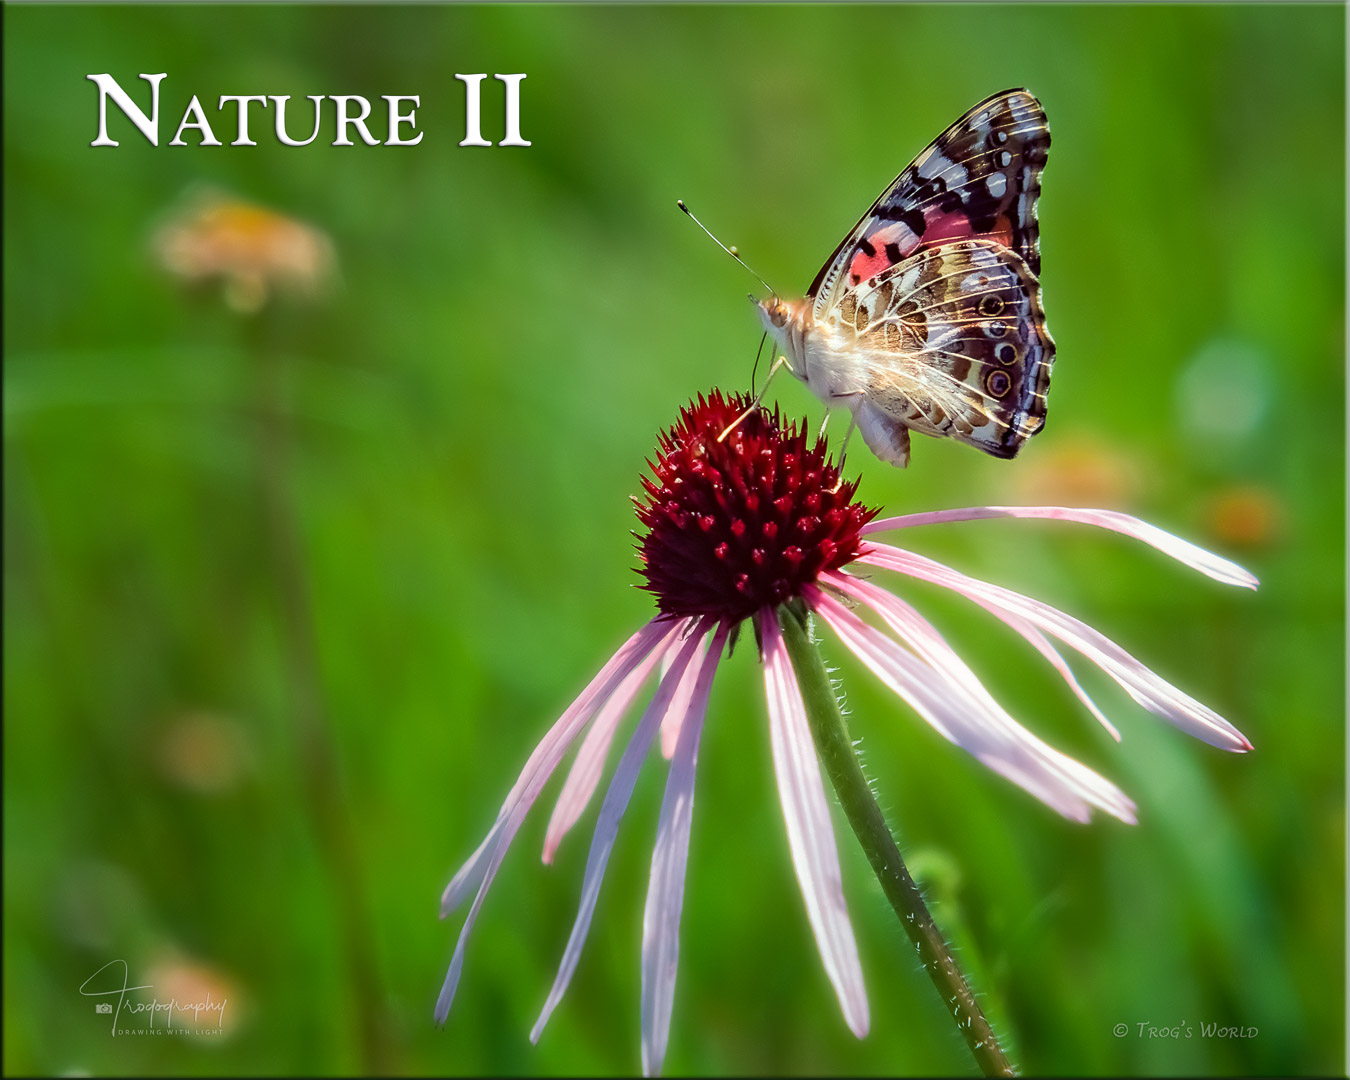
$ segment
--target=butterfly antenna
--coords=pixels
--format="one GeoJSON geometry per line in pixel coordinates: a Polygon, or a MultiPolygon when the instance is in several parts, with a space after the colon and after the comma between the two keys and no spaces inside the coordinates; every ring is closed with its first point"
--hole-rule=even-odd
{"type": "Polygon", "coordinates": [[[739,263],[767,289],[772,295],[777,296],[777,291],[771,286],[742,259],[735,247],[729,247],[723,243],[703,225],[701,221],[691,212],[682,199],[678,199],[677,205],[706,235],[724,251],[739,263]]]}

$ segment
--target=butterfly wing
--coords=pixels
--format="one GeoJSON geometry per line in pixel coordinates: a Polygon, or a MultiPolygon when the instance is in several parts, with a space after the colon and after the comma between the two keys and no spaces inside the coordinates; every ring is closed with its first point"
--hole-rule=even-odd
{"type": "Polygon", "coordinates": [[[807,295],[814,300],[813,315],[819,321],[853,288],[920,250],[976,237],[1003,245],[1017,254],[1033,276],[1040,274],[1036,204],[1050,140],[1045,114],[1038,100],[1025,88],[1001,92],[977,104],[931,143],[878,198],[819,271],[807,295]]]}
{"type": "Polygon", "coordinates": [[[1054,345],[1046,328],[1038,281],[1026,262],[1013,249],[991,240],[957,241],[925,250],[846,291],[842,301],[830,314],[825,325],[845,338],[866,375],[857,415],[863,437],[881,458],[902,465],[909,454],[906,429],[957,439],[1000,458],[1010,458],[1043,426],[1054,345]]]}

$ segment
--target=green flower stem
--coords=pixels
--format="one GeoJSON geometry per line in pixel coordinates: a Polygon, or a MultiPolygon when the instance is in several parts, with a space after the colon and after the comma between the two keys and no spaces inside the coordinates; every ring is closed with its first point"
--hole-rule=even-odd
{"type": "Polygon", "coordinates": [[[815,745],[847,817],[889,901],[918,952],[921,962],[953,1016],[957,1027],[985,1076],[1012,1076],[1016,1075],[907,869],[860,766],[823,661],[811,638],[808,612],[799,599],[778,608],[779,621],[806,710],[815,745]]]}
{"type": "Polygon", "coordinates": [[[280,345],[276,313],[264,309],[249,322],[246,341],[252,360],[255,463],[263,506],[263,524],[271,556],[281,628],[280,650],[290,697],[288,714],[297,753],[302,790],[319,855],[329,874],[340,948],[345,952],[352,997],[360,1071],[368,1075],[390,1074],[400,1067],[394,1055],[391,1027],[381,996],[380,977],[358,843],[339,774],[339,754],[324,700],[315,629],[316,621],[299,520],[290,487],[295,436],[284,391],[285,354],[280,345]]]}

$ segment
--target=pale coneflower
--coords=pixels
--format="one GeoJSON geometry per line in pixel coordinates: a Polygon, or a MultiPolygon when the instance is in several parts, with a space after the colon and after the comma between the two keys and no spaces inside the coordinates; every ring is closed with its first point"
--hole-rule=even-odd
{"type": "Polygon", "coordinates": [[[1048,637],[1055,637],[1099,666],[1141,705],[1212,745],[1239,753],[1252,747],[1235,727],[1161,678],[1106,637],[1047,604],[972,578],[923,556],[869,539],[883,530],[999,516],[1049,518],[1095,525],[1133,536],[1220,582],[1255,587],[1256,579],[1234,564],[1121,512],[1050,507],[981,507],[875,520],[877,512],[853,500],[858,482],[842,482],[821,438],[810,446],[803,426],[781,424],[777,414],[757,409],[719,440],[749,402],[716,392],[689,405],[661,442],[639,501],[641,572],[660,612],[625,642],[534,749],[484,841],[448,885],[442,899],[442,917],[474,893],[436,1008],[437,1021],[445,1021],[459,981],[466,942],[488,890],[521,823],[572,744],[582,741],[547,830],[543,859],[550,862],[564,834],[578,820],[598,784],[610,743],[647,679],[664,665],[658,686],[624,749],[600,809],[584,877],[579,912],[556,979],[531,1036],[536,1041],[573,975],[590,925],[605,868],[642,764],[657,735],[671,763],[657,833],[644,919],[641,972],[642,1066],[648,1075],[660,1071],[669,1032],[698,748],[715,672],[729,637],[744,619],[752,619],[763,662],[772,752],[792,859],[824,965],[852,1032],[865,1036],[870,1020],[858,955],[842,892],[839,862],[816,747],[893,905],[899,892],[912,891],[902,922],[930,927],[926,943],[907,925],[930,974],[944,991],[970,999],[966,1038],[987,1072],[1009,1070],[902,865],[894,881],[898,853],[873,852],[860,819],[881,820],[845,740],[826,751],[815,714],[829,682],[803,628],[809,610],[940,734],[1068,818],[1086,822],[1093,807],[1132,824],[1136,807],[1114,784],[1030,734],[1002,708],[936,630],[907,602],[856,571],[888,570],[945,586],[971,599],[1022,635],[1054,666],[1107,730],[1120,737],[1083,691],[1048,637]],[[857,608],[868,607],[895,633],[892,637],[859,618],[857,608]],[[841,756],[865,792],[840,787],[841,756]]]}

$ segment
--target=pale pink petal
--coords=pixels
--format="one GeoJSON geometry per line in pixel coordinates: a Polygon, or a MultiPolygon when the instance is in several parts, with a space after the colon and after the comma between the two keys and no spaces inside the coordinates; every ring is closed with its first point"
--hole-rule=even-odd
{"type": "Polygon", "coordinates": [[[633,636],[617,652],[536,747],[503,806],[488,837],[448,886],[442,901],[443,918],[476,883],[477,892],[459,936],[435,1011],[437,1023],[444,1023],[452,1004],[461,971],[467,939],[489,888],[514,835],[559,761],[599,705],[640,661],[687,625],[687,620],[655,619],[633,636]]]}
{"type": "Polygon", "coordinates": [[[687,670],[677,689],[660,731],[661,751],[666,760],[671,760],[679,737],[681,724],[688,713],[699,671],[697,665],[691,665],[687,670]]]}
{"type": "Polygon", "coordinates": [[[1092,525],[1125,534],[1152,546],[1173,558],[1218,581],[1256,589],[1258,580],[1242,567],[1133,516],[1110,510],[1057,507],[1012,507],[986,506],[898,516],[871,522],[860,531],[864,534],[905,527],[999,517],[1036,518],[1068,521],[1092,525]]]}
{"type": "Polygon", "coordinates": [[[1000,613],[991,605],[981,600],[972,598],[978,604],[998,617],[1030,643],[1059,673],[1082,703],[1116,742],[1121,742],[1121,734],[1080,685],[1068,664],[1043,634],[1027,621],[1007,612],[1000,613]]]}
{"type": "MultiPolygon", "coordinates": [[[[667,1045],[678,963],[679,933],[694,796],[694,782],[699,742],[713,679],[730,628],[724,624],[718,626],[704,663],[691,664],[682,683],[688,682],[690,670],[697,672],[686,714],[681,724],[662,805],[643,922],[641,1015],[643,1073],[648,1076],[660,1073],[667,1045]]],[[[672,711],[680,704],[672,702],[672,711]]]]}
{"type": "Polygon", "coordinates": [[[542,860],[546,864],[550,864],[562,839],[583,813],[599,781],[609,749],[618,726],[654,667],[671,654],[671,644],[656,649],[625,678],[597,715],[582,743],[560,794],[546,832],[542,860]]]}
{"type": "Polygon", "coordinates": [[[465,895],[479,886],[491,855],[491,850],[500,834],[502,825],[508,813],[507,806],[503,806],[495,822],[478,847],[456,873],[443,892],[439,917],[444,920],[459,904],[465,895]]]}
{"type": "Polygon", "coordinates": [[[845,905],[836,844],[804,704],[776,617],[767,607],[758,616],[763,653],[772,750],[791,855],[824,966],[839,999],[846,1022],[857,1038],[865,1037],[869,1028],[869,1011],[856,944],[845,905]]]}
{"type": "Polygon", "coordinates": [[[906,700],[939,733],[1068,818],[1086,823],[1092,805],[1128,823],[1135,823],[1134,805],[1116,786],[1083,765],[1045,744],[1006,713],[931,625],[903,601],[868,582],[842,574],[828,575],[835,587],[873,606],[919,655],[913,655],[817,588],[806,592],[808,602],[878,677],[906,700]]]}
{"type": "Polygon", "coordinates": [[[1188,733],[1219,748],[1241,753],[1252,748],[1243,734],[1208,707],[1181,692],[1100,633],[1055,608],[1012,591],[967,576],[925,557],[886,545],[874,544],[858,561],[893,570],[950,588],[984,605],[1001,619],[1006,613],[1023,618],[1070,645],[1098,665],[1143,707],[1165,718],[1188,733]]]}
{"type": "Polygon", "coordinates": [[[531,1034],[531,1040],[537,1042],[548,1019],[562,998],[577,964],[593,915],[605,869],[616,838],[619,824],[630,799],[645,756],[674,697],[678,684],[708,628],[706,619],[701,621],[696,631],[688,635],[676,654],[670,669],[644,713],[621,758],[602,804],[585,870],[579,911],[551,991],[531,1034]]]}
{"type": "Polygon", "coordinates": [[[606,700],[634,667],[685,627],[687,620],[668,620],[659,618],[651,621],[625,642],[568,708],[535,748],[506,798],[492,827],[482,843],[451,880],[443,892],[440,917],[445,918],[481,881],[497,839],[522,794],[535,778],[541,766],[550,761],[544,777],[545,782],[562,755],[602,702],[606,700]]]}
{"type": "MultiPolygon", "coordinates": [[[[912,607],[894,595],[852,575],[840,572],[826,572],[820,579],[860,598],[857,587],[867,591],[866,601],[882,613],[896,630],[904,636],[905,632],[898,622],[919,620],[929,633],[938,634],[912,607]]],[[[1071,670],[1056,650],[1034,626],[1014,616],[1007,616],[1010,625],[1029,641],[1059,672],[1080,699],[1116,741],[1120,741],[1119,732],[1098,708],[1078,683],[1071,670]]],[[[989,606],[977,600],[983,606],[989,606]]]]}

